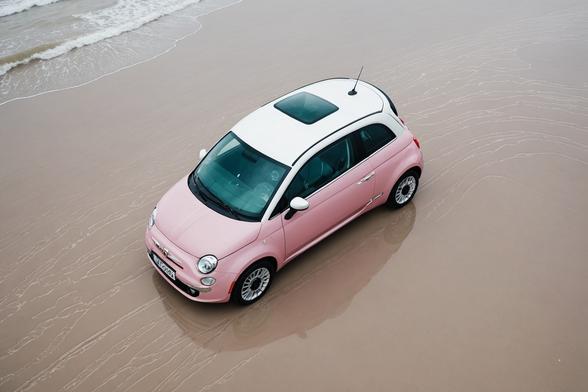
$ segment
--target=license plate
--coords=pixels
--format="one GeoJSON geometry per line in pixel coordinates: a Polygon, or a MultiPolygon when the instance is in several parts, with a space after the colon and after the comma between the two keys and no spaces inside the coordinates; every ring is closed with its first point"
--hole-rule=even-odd
{"type": "Polygon", "coordinates": [[[175,281],[176,277],[175,271],[170,267],[154,253],[152,253],[154,263],[158,266],[157,267],[171,279],[175,281]]]}

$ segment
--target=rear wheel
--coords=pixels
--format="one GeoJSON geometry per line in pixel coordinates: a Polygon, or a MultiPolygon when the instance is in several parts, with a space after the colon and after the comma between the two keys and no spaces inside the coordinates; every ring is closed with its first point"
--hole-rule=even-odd
{"type": "Polygon", "coordinates": [[[391,207],[397,209],[403,207],[411,201],[415,194],[418,188],[419,178],[417,170],[410,170],[402,175],[391,190],[387,203],[391,207]]]}
{"type": "Polygon", "coordinates": [[[253,303],[260,299],[267,291],[271,284],[274,272],[274,269],[270,261],[262,260],[254,263],[245,270],[238,278],[231,294],[231,300],[236,303],[243,305],[248,305],[253,303]]]}

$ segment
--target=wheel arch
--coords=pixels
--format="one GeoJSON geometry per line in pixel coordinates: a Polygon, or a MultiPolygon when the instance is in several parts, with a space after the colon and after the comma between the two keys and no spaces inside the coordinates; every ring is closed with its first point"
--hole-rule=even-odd
{"type": "Polygon", "coordinates": [[[272,273],[276,272],[278,267],[278,263],[276,258],[272,256],[263,256],[258,258],[251,262],[246,264],[246,263],[243,264],[244,266],[240,272],[234,276],[234,280],[230,283],[228,294],[230,298],[233,298],[233,291],[237,282],[241,277],[246,270],[255,264],[261,262],[266,261],[270,263],[272,269],[272,273]]]}
{"type": "Polygon", "coordinates": [[[252,265],[261,261],[268,261],[272,267],[274,274],[278,269],[278,261],[276,257],[272,255],[267,254],[265,255],[251,258],[252,261],[245,263],[246,262],[240,263],[239,270],[235,271],[233,281],[230,287],[231,287],[230,292],[232,292],[233,287],[238,279],[243,273],[245,271],[252,266],[252,265]]]}
{"type": "Polygon", "coordinates": [[[398,154],[403,154],[402,157],[388,178],[384,186],[380,189],[384,192],[385,200],[387,200],[394,186],[403,175],[411,171],[415,171],[419,179],[422,173],[422,168],[419,163],[418,152],[414,143],[410,143],[406,148],[398,154]]]}
{"type": "Polygon", "coordinates": [[[422,172],[422,168],[416,165],[407,169],[403,174],[408,172],[412,171],[416,172],[417,177],[420,179],[422,172]]]}
{"type": "Polygon", "coordinates": [[[272,256],[265,256],[256,260],[249,264],[246,268],[258,262],[267,261],[270,263],[273,269],[273,272],[277,272],[278,268],[278,263],[276,258],[272,256]]]}

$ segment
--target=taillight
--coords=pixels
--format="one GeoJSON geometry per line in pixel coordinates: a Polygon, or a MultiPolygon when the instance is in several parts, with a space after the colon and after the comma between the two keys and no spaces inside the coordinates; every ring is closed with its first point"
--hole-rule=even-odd
{"type": "Polygon", "coordinates": [[[413,136],[413,140],[415,144],[416,144],[419,149],[421,148],[420,143],[420,142],[417,137],[413,136]]]}

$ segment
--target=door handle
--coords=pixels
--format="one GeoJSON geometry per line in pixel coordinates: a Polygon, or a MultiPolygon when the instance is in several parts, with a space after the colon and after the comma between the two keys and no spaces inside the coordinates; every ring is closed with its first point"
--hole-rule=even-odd
{"type": "Polygon", "coordinates": [[[359,185],[370,180],[375,174],[375,172],[371,172],[371,173],[361,179],[357,184],[359,185]]]}

